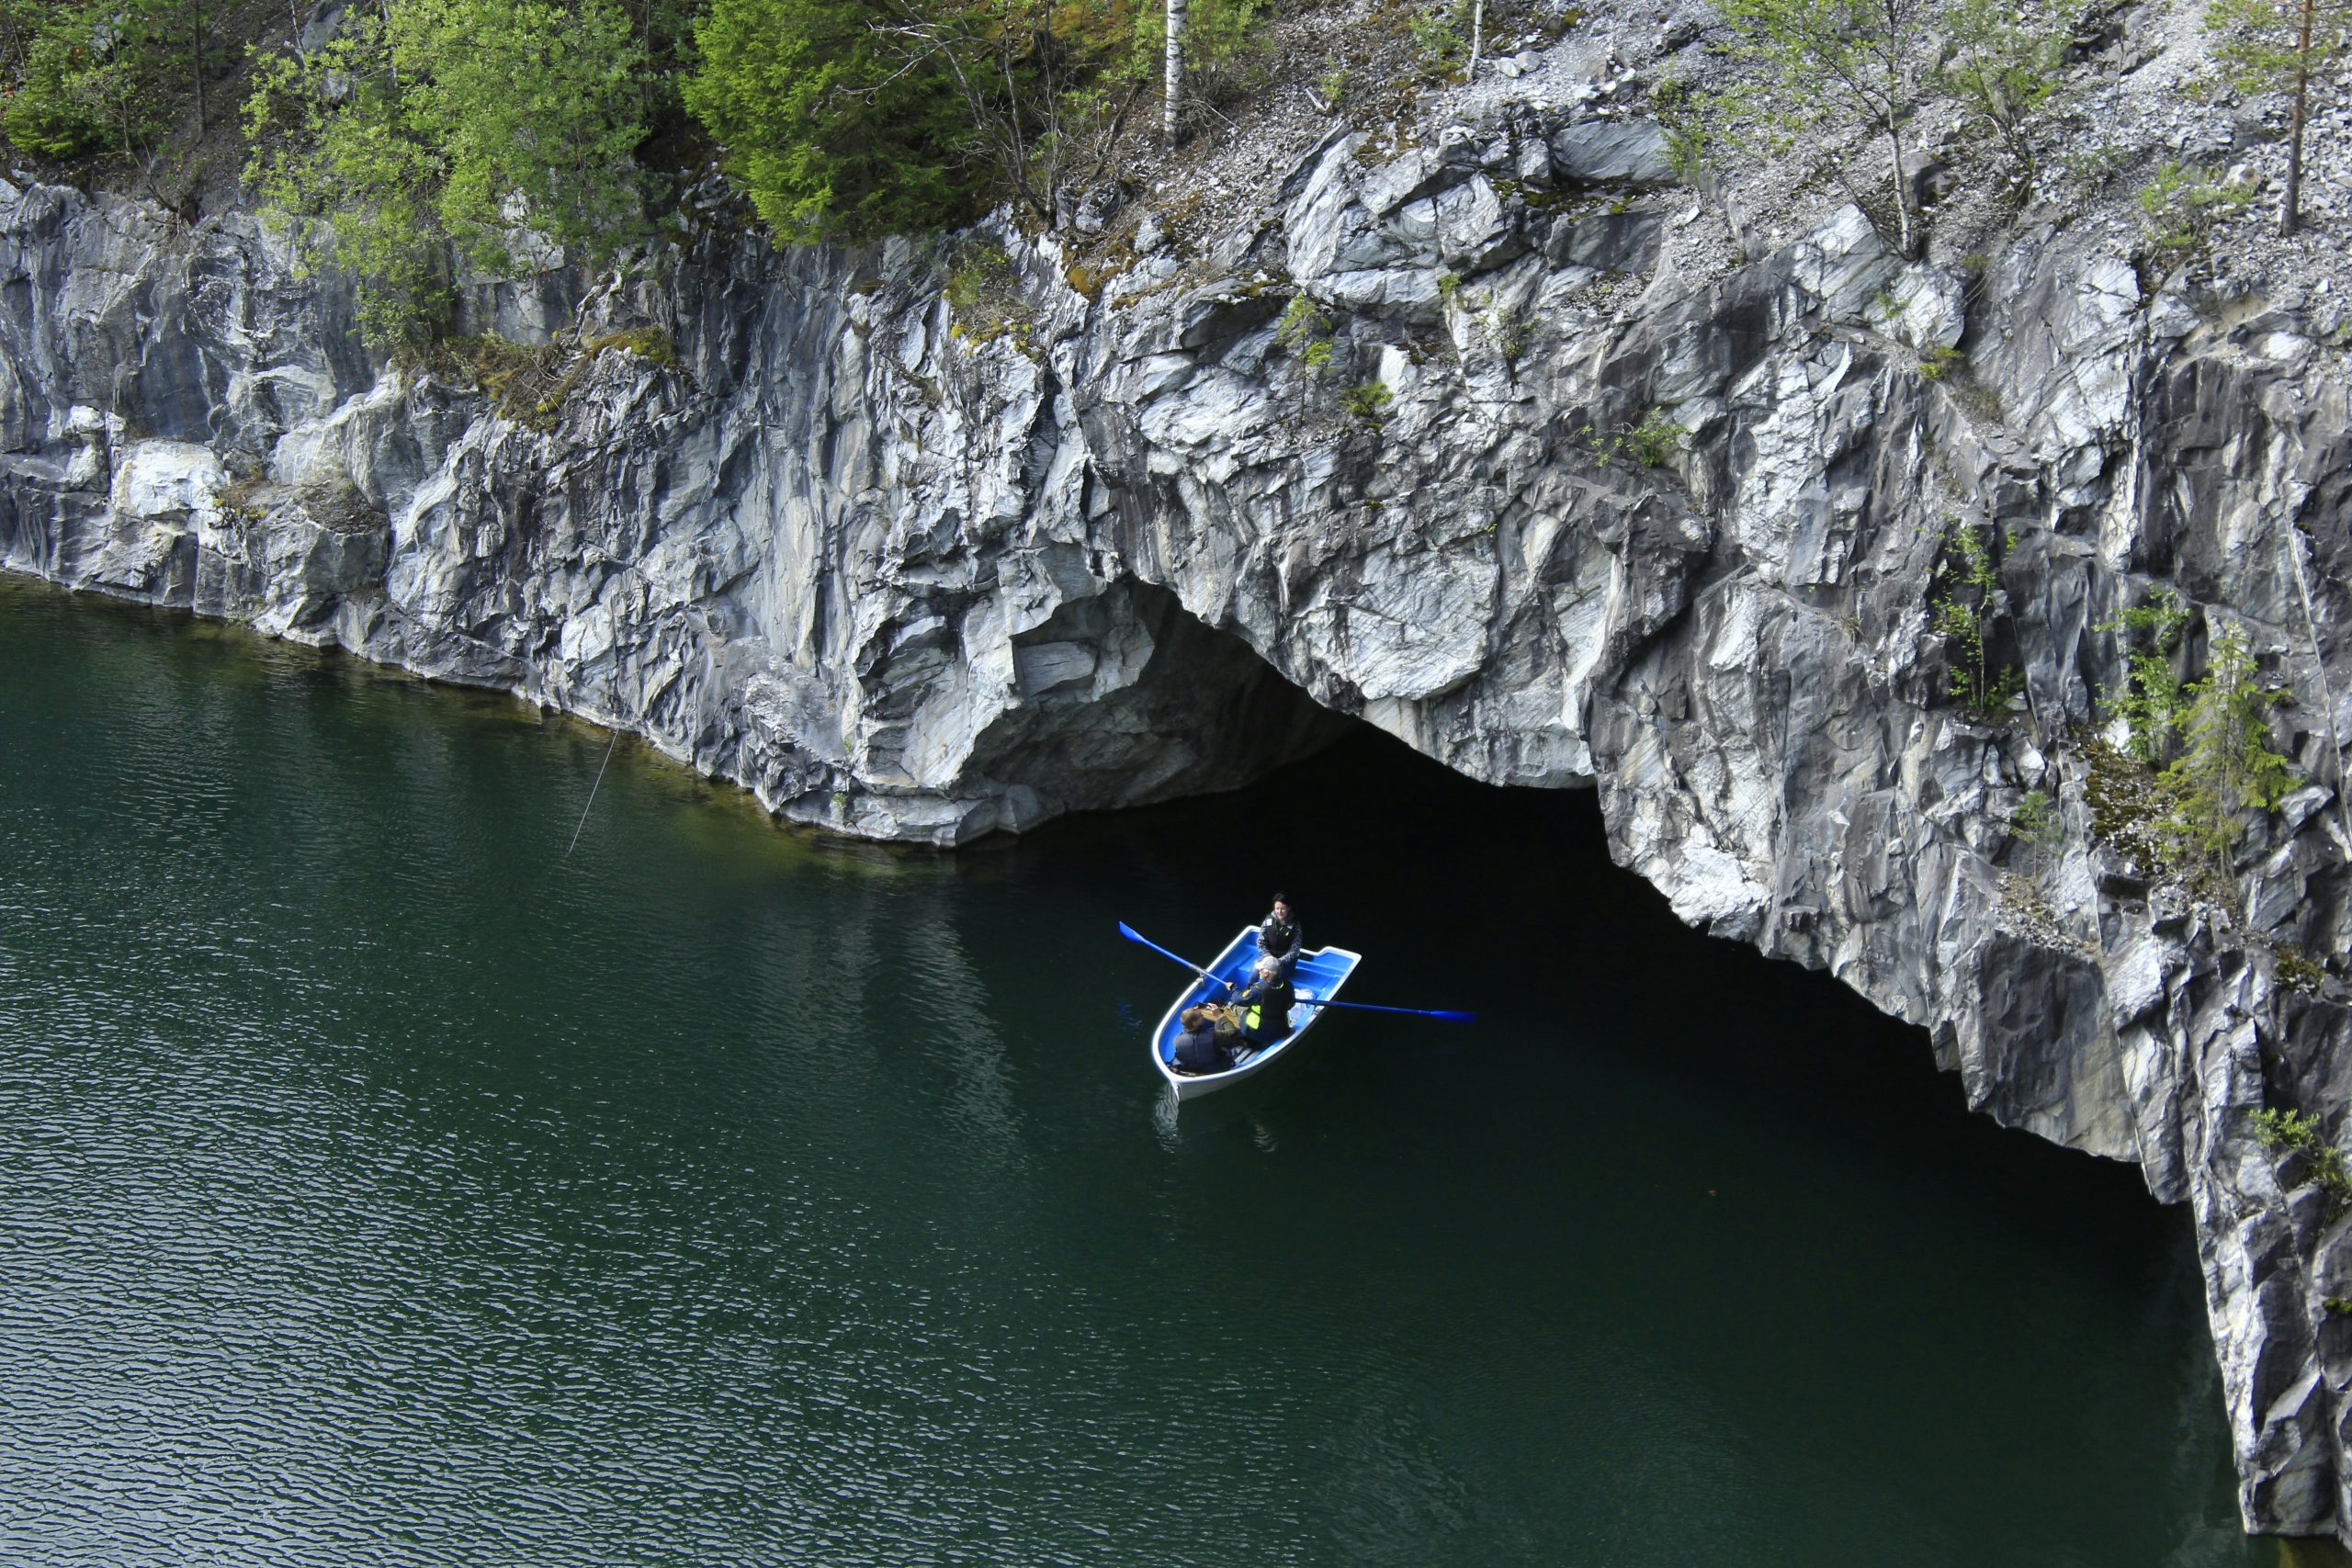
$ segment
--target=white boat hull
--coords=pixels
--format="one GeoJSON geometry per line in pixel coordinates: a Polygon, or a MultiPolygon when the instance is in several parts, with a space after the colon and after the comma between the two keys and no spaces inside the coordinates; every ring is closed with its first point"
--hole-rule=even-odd
{"type": "MultiPolygon", "coordinates": [[[[1198,980],[1179,996],[1153,1032],[1151,1046],[1154,1064],[1181,1103],[1250,1081],[1295,1052],[1301,1040],[1328,1010],[1314,1003],[1333,998],[1361,960],[1361,955],[1349,950],[1327,947],[1302,953],[1293,973],[1298,1000],[1292,1012],[1293,1032],[1262,1050],[1252,1052],[1226,1071],[1193,1076],[1177,1071],[1170,1061],[1174,1039],[1181,1031],[1180,1015],[1186,1008],[1225,993],[1198,980]]],[[[1237,983],[1254,961],[1257,927],[1246,927],[1209,966],[1212,974],[1237,983]]]]}

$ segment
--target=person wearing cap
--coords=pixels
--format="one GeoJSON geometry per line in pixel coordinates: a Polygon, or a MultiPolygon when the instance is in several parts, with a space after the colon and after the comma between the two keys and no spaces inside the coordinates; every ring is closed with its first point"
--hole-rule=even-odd
{"type": "Polygon", "coordinates": [[[1233,995],[1227,1010],[1238,1013],[1243,1036],[1252,1049],[1262,1049],[1290,1033],[1290,1013],[1296,998],[1288,974],[1275,957],[1260,958],[1252,982],[1233,995]]]}

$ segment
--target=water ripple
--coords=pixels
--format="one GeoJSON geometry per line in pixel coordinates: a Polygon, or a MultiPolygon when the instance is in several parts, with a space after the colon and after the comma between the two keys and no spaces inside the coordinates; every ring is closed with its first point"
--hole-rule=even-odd
{"type": "Polygon", "coordinates": [[[1585,818],[1354,756],[1255,795],[1062,829],[1014,850],[963,859],[811,850],[623,747],[571,861],[560,852],[603,753],[601,739],[493,696],[440,692],[208,628],[0,587],[0,1562],[46,1564],[2243,1564],[2186,1232],[2129,1188],[1969,1121],[1907,1034],[1675,929],[1610,869],[1585,818]],[[1356,921],[1367,999],[1480,1006],[1490,1021],[1449,1048],[1415,1024],[1336,1023],[1287,1084],[1171,1111],[1139,1043],[1179,976],[1104,936],[1114,914],[1211,947],[1277,863],[1317,890],[1326,935],[1356,921]],[[1439,964],[1414,951],[1444,886],[1359,845],[1407,845],[1493,896],[1439,964]],[[1377,812],[1319,842],[1295,813],[1377,812]],[[1609,982],[1557,985],[1555,948],[1609,982]]]}

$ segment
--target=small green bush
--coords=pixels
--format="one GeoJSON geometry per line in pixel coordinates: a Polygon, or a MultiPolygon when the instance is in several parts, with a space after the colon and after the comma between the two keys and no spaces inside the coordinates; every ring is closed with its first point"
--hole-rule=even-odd
{"type": "Polygon", "coordinates": [[[2284,985],[2308,994],[2316,994],[2324,986],[2326,976],[2324,968],[2301,949],[2283,942],[2276,946],[2274,953],[2278,979],[2284,985]]]}
{"type": "Polygon", "coordinates": [[[1623,433],[1621,443],[1623,452],[1644,468],[1664,467],[1674,456],[1684,433],[1681,427],[1665,409],[1654,406],[1645,415],[1642,421],[1623,433]]]}
{"type": "Polygon", "coordinates": [[[657,327],[645,326],[620,330],[599,338],[588,344],[587,352],[592,356],[609,352],[626,353],[661,368],[674,369],[679,364],[674,343],[668,333],[657,327]]]}
{"type": "Polygon", "coordinates": [[[1320,310],[1306,294],[1295,295],[1277,323],[1275,338],[1277,345],[1295,355],[1308,371],[1320,371],[1330,364],[1334,352],[1333,320],[1320,310]]]}
{"type": "Polygon", "coordinates": [[[1961,350],[1955,346],[1935,345],[1920,352],[1918,369],[1920,376],[1928,381],[1938,382],[1962,363],[1964,357],[1961,350]]]}
{"type": "Polygon", "coordinates": [[[2320,1141],[2319,1126],[2316,1118],[2290,1110],[2266,1109],[2254,1111],[2252,1118],[2257,1142],[2266,1148],[2288,1151],[2310,1151],[2318,1148],[2320,1141]]]}
{"type": "Polygon", "coordinates": [[[1440,11],[1414,11],[1408,16],[1407,24],[1410,38],[1424,64],[1432,71],[1443,72],[1455,69],[1466,60],[1468,47],[1460,31],[1461,7],[1457,5],[1440,11]]]}
{"type": "Polygon", "coordinates": [[[1364,426],[1376,429],[1382,423],[1386,408],[1393,400],[1393,391],[1385,382],[1375,380],[1352,386],[1343,394],[1342,408],[1348,415],[1364,426]]]}
{"type": "Polygon", "coordinates": [[[2110,144],[2090,143],[2073,149],[2060,156],[2059,164],[2065,174],[2096,192],[2101,190],[2127,167],[2132,160],[2133,149],[2130,143],[2110,144]]]}
{"type": "Polygon", "coordinates": [[[2069,29],[2052,17],[2019,6],[2011,0],[1946,0],[1938,17],[1946,51],[1931,74],[1935,85],[1959,100],[1969,112],[1968,130],[1980,135],[1986,133],[1999,150],[2012,193],[2021,199],[2033,184],[2038,159],[2038,126],[2055,108],[2064,85],[2069,29]]]}
{"type": "Polygon", "coordinates": [[[1629,460],[1646,468],[1662,468],[1671,460],[1685,432],[1664,408],[1653,406],[1637,424],[1619,426],[1613,434],[1602,434],[1589,424],[1583,427],[1579,435],[1589,446],[1596,460],[1607,464],[1629,460]]]}
{"type": "Polygon", "coordinates": [[[1008,254],[998,244],[984,243],[966,247],[952,263],[943,292],[949,305],[959,312],[968,312],[978,307],[990,289],[1007,287],[1012,279],[1012,265],[1008,254]]]}
{"type": "Polygon", "coordinates": [[[2212,228],[2219,221],[2244,210],[2253,198],[2250,190],[2223,184],[2205,169],[2170,160],[2137,192],[2143,240],[2155,259],[2169,265],[2186,260],[2202,248],[2212,228]]]}
{"type": "Polygon", "coordinates": [[[1674,73],[1663,77],[1652,90],[1652,110],[1665,131],[1669,159],[1679,177],[1686,184],[1697,185],[1714,152],[1721,109],[1712,95],[1702,94],[1690,78],[1674,73]]]}
{"type": "MultiPolygon", "coordinates": [[[[1488,344],[1507,365],[1515,367],[1532,344],[1537,319],[1532,314],[1518,308],[1489,303],[1480,315],[1480,328],[1488,344]]],[[[1657,467],[1665,461],[1680,432],[1678,425],[1667,438],[1667,451],[1655,461],[1645,461],[1645,466],[1657,467]]]]}
{"type": "Polygon", "coordinates": [[[2020,842],[2038,847],[2048,847],[2063,837],[2064,824],[2055,804],[2045,791],[2037,788],[2025,794],[2010,818],[2011,832],[2020,842]]]}
{"type": "Polygon", "coordinates": [[[1328,68],[1317,80],[1317,90],[1325,104],[1335,111],[1340,107],[1346,98],[1351,78],[1350,73],[1343,64],[1334,59],[1328,62],[1328,68]]]}
{"type": "Polygon", "coordinates": [[[2177,668],[2177,651],[2190,615],[2168,590],[2158,590],[2148,601],[2098,625],[2094,629],[2123,638],[2126,676],[2124,686],[2101,690],[2101,703],[2125,718],[2130,732],[2132,752],[2145,764],[2161,765],[2168,755],[2184,715],[2183,685],[2177,668]]]}
{"type": "Polygon", "coordinates": [[[2260,683],[2258,666],[2245,634],[2233,626],[2215,637],[2205,677],[2187,687],[2186,740],[2180,758],[2163,773],[2163,781],[2175,805],[2165,829],[2180,856],[2203,855],[2226,884],[2251,814],[2273,810],[2300,780],[2289,759],[2271,746],[2269,711],[2288,701],[2287,693],[2260,683]]]}
{"type": "Polygon", "coordinates": [[[2256,1140],[2264,1147],[2282,1154],[2303,1153],[2312,1158],[2311,1180],[2329,1195],[2331,1217],[2352,1205],[2352,1169],[2347,1169],[2342,1152],[2323,1138],[2316,1117],[2294,1111],[2266,1109],[2255,1111],[2252,1119],[2256,1140]]]}
{"type": "Polygon", "coordinates": [[[1980,716],[1989,717],[2006,709],[2021,687],[2021,673],[2013,668],[1996,670],[1989,668],[1985,639],[1999,604],[2000,581],[1986,538],[1988,531],[1948,518],[1945,552],[1955,558],[1943,595],[1929,602],[1932,630],[1944,640],[1949,663],[1948,692],[1980,716]]]}

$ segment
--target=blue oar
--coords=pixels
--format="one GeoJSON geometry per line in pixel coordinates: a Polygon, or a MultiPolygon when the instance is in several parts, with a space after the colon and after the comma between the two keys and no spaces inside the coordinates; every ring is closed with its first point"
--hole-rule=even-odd
{"type": "Polygon", "coordinates": [[[1300,996],[1295,1005],[1309,1008],[1335,1008],[1356,1010],[1369,1010],[1429,1017],[1453,1021],[1474,1022],[1476,1016],[1474,1012],[1450,1010],[1418,1010],[1317,999],[1300,996]]]}
{"type": "Polygon", "coordinates": [[[1206,969],[1151,942],[1123,921],[1117,925],[1121,934],[1128,940],[1148,948],[1192,970],[1204,979],[1224,988],[1231,989],[1230,983],[1220,979],[1206,969]]]}
{"type": "MultiPolygon", "coordinates": [[[[1328,1007],[1356,1010],[1369,1010],[1437,1018],[1447,1021],[1475,1022],[1476,1013],[1451,1010],[1417,1010],[1365,1004],[1347,1003],[1302,998],[1295,1004],[1304,1007],[1328,1007]]],[[[1151,942],[1122,921],[1118,925],[1119,931],[1126,939],[1150,949],[1220,986],[1230,989],[1229,983],[1219,979],[1205,969],[1151,942]]]]}

